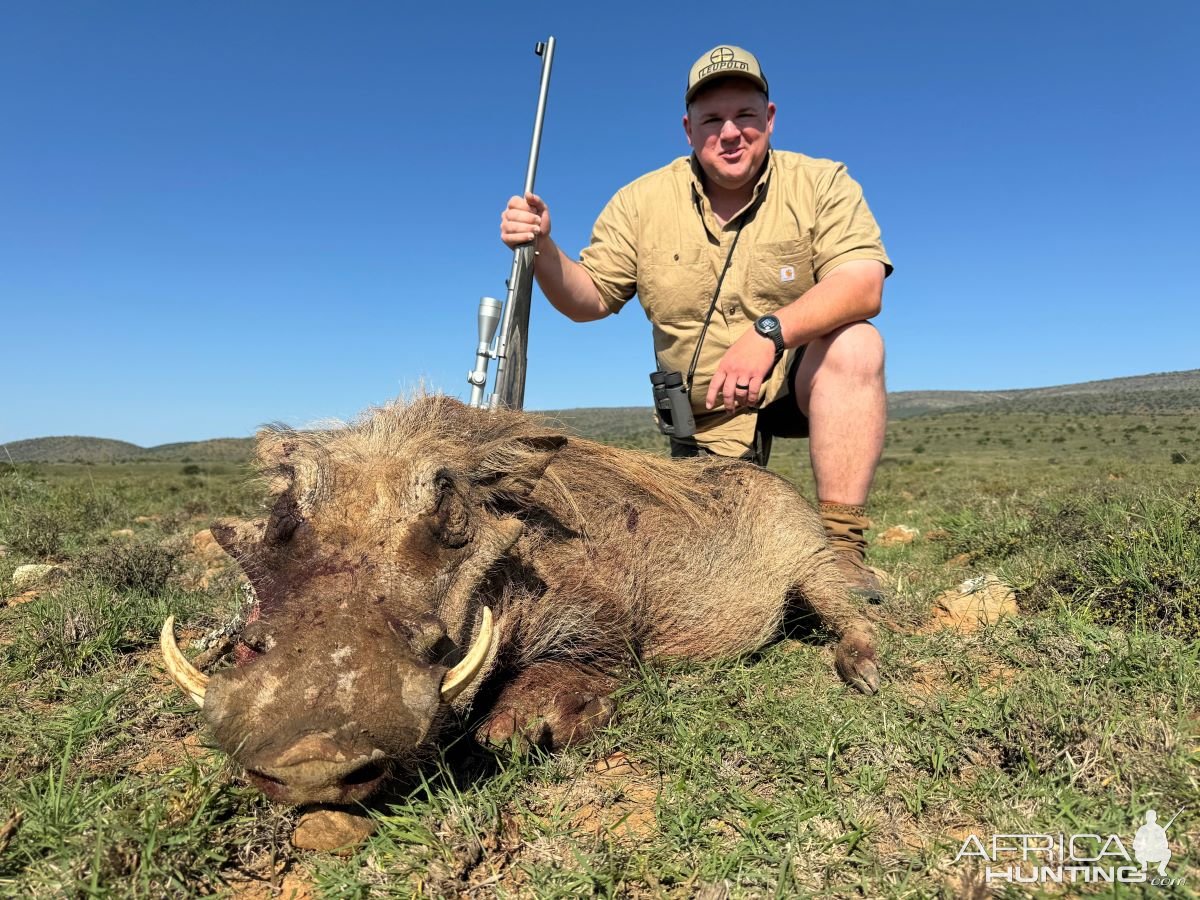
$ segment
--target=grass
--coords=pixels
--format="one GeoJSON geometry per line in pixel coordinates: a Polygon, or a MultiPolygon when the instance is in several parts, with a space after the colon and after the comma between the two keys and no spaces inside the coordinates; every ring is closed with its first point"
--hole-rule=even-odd
{"type": "MultiPolygon", "coordinates": [[[[0,586],[23,562],[61,562],[70,574],[26,603],[0,601],[0,896],[172,897],[210,894],[265,898],[299,886],[316,896],[888,897],[980,896],[976,867],[952,860],[969,834],[1091,832],[1129,839],[1149,807],[1165,819],[1186,805],[1170,832],[1173,874],[1186,880],[1164,897],[1197,891],[1200,811],[1200,466],[1172,461],[1173,450],[1196,457],[1192,419],[1166,414],[966,413],[906,418],[893,424],[874,496],[875,533],[901,523],[921,531],[914,544],[872,548],[872,560],[896,579],[896,596],[884,606],[884,686],[874,699],[851,694],[832,675],[832,648],[819,636],[794,635],[745,659],[636,670],[621,690],[619,719],[590,745],[554,756],[483,751],[464,737],[387,798],[375,837],[348,858],[297,851],[287,842],[297,815],[263,801],[206,741],[196,713],[160,673],[154,643],[164,615],[176,613],[191,641],[226,622],[242,601],[233,578],[197,581],[189,538],[215,516],[248,514],[258,504],[233,463],[5,466],[0,476],[0,586]],[[1015,586],[1022,615],[969,634],[931,629],[933,597],[986,571],[1015,586]]],[[[810,494],[804,443],[778,444],[772,466],[810,494]]]]}

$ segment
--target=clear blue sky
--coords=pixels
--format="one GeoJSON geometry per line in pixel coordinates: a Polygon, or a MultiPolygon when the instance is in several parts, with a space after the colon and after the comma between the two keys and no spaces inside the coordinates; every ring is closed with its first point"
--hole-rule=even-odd
{"type": "MultiPolygon", "coordinates": [[[[1034,386],[1200,366],[1197,272],[1200,196],[1200,16],[1194,3],[896,2],[665,5],[616,3],[423,4],[424,14],[398,3],[56,2],[5,3],[0,22],[0,442],[46,435],[96,435],[149,444],[250,433],[262,422],[348,417],[420,383],[465,397],[480,294],[502,295],[511,257],[498,240],[499,210],[522,183],[539,71],[533,43],[553,33],[559,43],[537,187],[553,211],[556,240],[577,253],[604,203],[622,184],[687,152],[680,122],[686,68],[702,51],[728,41],[758,54],[779,108],[774,146],[844,161],[864,187],[896,266],[877,323],[888,341],[890,389],[983,389],[1034,386]]],[[[636,305],[600,323],[574,325],[535,297],[526,406],[648,405],[649,325],[636,305]]]]}

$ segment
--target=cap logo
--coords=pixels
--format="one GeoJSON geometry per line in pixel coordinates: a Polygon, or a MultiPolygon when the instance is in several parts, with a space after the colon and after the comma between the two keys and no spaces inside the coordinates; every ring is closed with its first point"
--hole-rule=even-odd
{"type": "Polygon", "coordinates": [[[714,73],[723,71],[736,72],[750,72],[750,65],[746,61],[736,59],[736,55],[733,49],[726,46],[715,48],[710,54],[710,65],[702,68],[696,72],[695,81],[699,81],[714,73]]]}

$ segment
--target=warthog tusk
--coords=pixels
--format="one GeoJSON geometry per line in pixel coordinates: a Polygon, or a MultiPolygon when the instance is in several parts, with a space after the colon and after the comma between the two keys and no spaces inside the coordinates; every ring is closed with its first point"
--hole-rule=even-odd
{"type": "Polygon", "coordinates": [[[209,678],[193,666],[183,655],[176,643],[174,632],[175,616],[169,616],[164,624],[160,637],[160,646],[167,672],[178,687],[188,694],[199,707],[203,707],[206,689],[209,678]]]}
{"type": "Polygon", "coordinates": [[[478,635],[462,660],[445,674],[441,689],[441,697],[444,702],[450,703],[468,686],[477,675],[491,646],[493,626],[491,609],[484,605],[481,626],[478,635]]]}

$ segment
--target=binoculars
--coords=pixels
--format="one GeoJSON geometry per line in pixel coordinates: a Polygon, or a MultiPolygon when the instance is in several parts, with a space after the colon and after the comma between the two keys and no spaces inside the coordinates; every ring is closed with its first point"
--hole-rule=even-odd
{"type": "Polygon", "coordinates": [[[677,438],[690,437],[695,434],[695,423],[687,387],[683,384],[683,376],[679,371],[667,372],[659,370],[649,374],[660,433],[677,438]]]}

